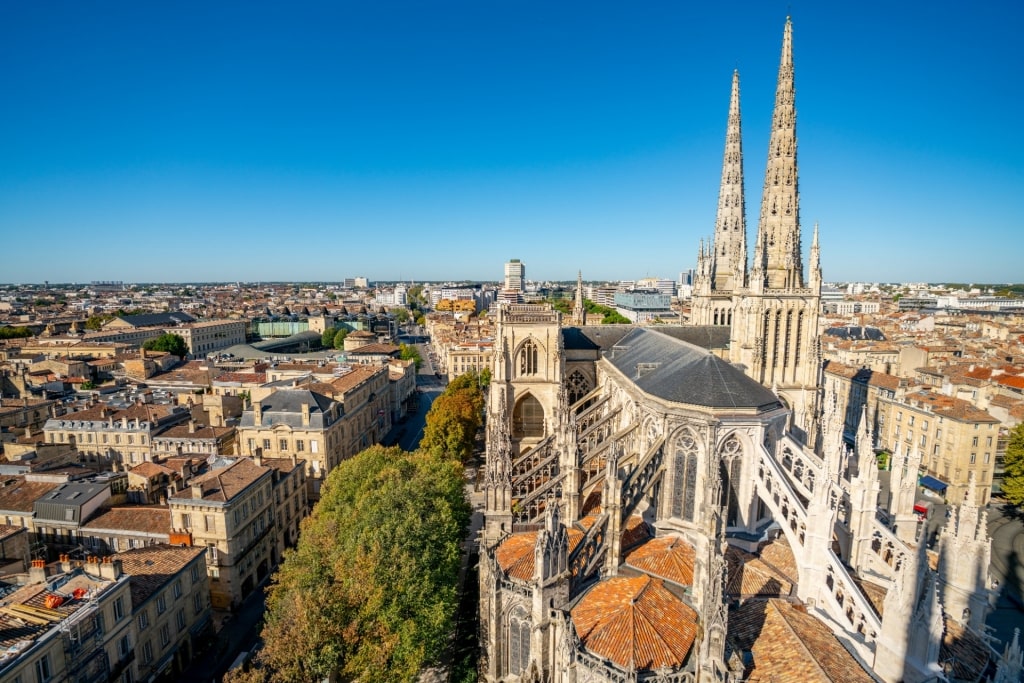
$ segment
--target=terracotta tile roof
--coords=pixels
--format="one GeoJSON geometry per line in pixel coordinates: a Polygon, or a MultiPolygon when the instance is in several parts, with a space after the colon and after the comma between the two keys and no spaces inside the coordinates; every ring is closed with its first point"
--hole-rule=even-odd
{"type": "Polygon", "coordinates": [[[222,374],[214,378],[212,382],[243,383],[254,384],[258,385],[266,382],[266,372],[254,372],[250,373],[240,372],[231,372],[222,374]]]}
{"type": "Polygon", "coordinates": [[[798,583],[799,572],[793,552],[784,534],[774,540],[761,544],[759,558],[766,564],[793,583],[798,583]]]}
{"type": "Polygon", "coordinates": [[[242,457],[226,467],[216,469],[192,479],[189,487],[182,490],[171,496],[171,500],[194,499],[192,486],[201,486],[203,491],[202,500],[217,502],[227,502],[239,494],[265,474],[269,472],[269,468],[257,465],[249,458],[242,457]]]}
{"type": "Polygon", "coordinates": [[[129,472],[133,474],[148,478],[147,479],[164,475],[170,476],[174,474],[174,470],[156,463],[147,461],[139,464],[131,468],[129,472]]]}
{"type": "MultiPolygon", "coordinates": [[[[532,580],[535,565],[534,554],[538,531],[515,533],[503,541],[495,551],[495,558],[500,568],[511,578],[527,581],[532,580]]],[[[574,550],[584,535],[580,530],[569,527],[567,531],[570,553],[574,550]]]]}
{"type": "Polygon", "coordinates": [[[939,665],[949,664],[950,680],[974,681],[979,680],[991,680],[990,676],[994,671],[994,663],[990,655],[991,649],[974,633],[947,617],[944,621],[945,628],[939,654],[939,665]]]}
{"type": "Polygon", "coordinates": [[[33,513],[35,501],[41,497],[57,488],[61,484],[46,482],[28,482],[21,476],[0,477],[0,510],[7,510],[31,514],[33,513]]]}
{"type": "Polygon", "coordinates": [[[867,683],[874,681],[842,645],[825,624],[807,613],[803,607],[778,599],[749,601],[729,614],[729,635],[736,649],[752,652],[752,662],[743,679],[749,682],[797,683],[841,681],[845,683],[867,683]]]}
{"type": "MultiPolygon", "coordinates": [[[[122,571],[130,577],[129,581],[133,607],[138,607],[163,587],[171,584],[189,564],[206,551],[204,547],[184,547],[159,544],[143,548],[139,548],[116,554],[114,558],[122,560],[122,571]]],[[[187,576],[185,584],[190,580],[187,576]]]]}
{"type": "Polygon", "coordinates": [[[728,584],[725,592],[731,596],[742,596],[783,597],[792,593],[793,582],[781,573],[758,557],[731,547],[726,551],[726,559],[728,567],[728,584]]]}
{"type": "Polygon", "coordinates": [[[115,530],[127,533],[137,532],[142,533],[169,536],[171,529],[171,517],[169,508],[165,506],[155,507],[125,507],[113,507],[97,516],[84,525],[84,529],[99,530],[115,530]]]}
{"type": "Polygon", "coordinates": [[[637,577],[617,576],[597,583],[571,610],[572,619],[583,646],[593,653],[606,658],[625,669],[650,670],[662,667],[680,667],[685,663],[697,634],[697,613],[666,588],[661,580],[642,575],[637,577]]]}
{"type": "Polygon", "coordinates": [[[657,577],[662,578],[682,586],[692,586],[695,560],[695,550],[687,541],[677,534],[672,534],[650,540],[626,554],[625,561],[628,565],[657,577]]]}
{"type": "Polygon", "coordinates": [[[865,580],[857,576],[852,576],[853,581],[868,600],[876,613],[882,617],[885,597],[887,593],[887,589],[865,580]]]}
{"type": "Polygon", "coordinates": [[[627,550],[649,539],[652,535],[650,527],[644,521],[641,516],[633,514],[627,519],[620,535],[620,546],[623,551],[627,550]]]}

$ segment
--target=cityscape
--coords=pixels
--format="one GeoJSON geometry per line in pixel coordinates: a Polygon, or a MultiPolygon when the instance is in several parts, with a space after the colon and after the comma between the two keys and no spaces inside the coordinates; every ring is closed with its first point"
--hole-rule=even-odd
{"type": "MultiPolygon", "coordinates": [[[[905,56],[958,28],[985,27],[965,38],[980,65],[1007,58],[998,13],[984,6],[958,24],[953,7],[871,17],[861,8],[788,8],[749,2],[743,22],[710,8],[518,7],[372,8],[307,4],[294,9],[229,4],[204,9],[206,22],[129,5],[107,18],[69,5],[49,16],[27,8],[5,8],[4,82],[17,97],[3,124],[0,205],[0,680],[5,683],[389,681],[519,683],[738,683],[745,681],[1015,682],[1024,680],[1024,286],[1020,270],[1020,131],[991,146],[978,127],[926,154],[903,122],[963,68],[941,55],[915,75],[918,99],[895,96],[883,56],[840,49],[840,37],[882,41],[906,33],[905,56]],[[869,82],[888,102],[893,126],[871,128],[847,96],[869,82]],[[928,169],[900,188],[893,179],[926,158],[928,169]],[[349,88],[320,94],[325,76],[349,88]],[[571,99],[589,97],[592,119],[571,99]]],[[[953,115],[974,122],[976,102],[918,119],[927,135],[953,115]]],[[[994,75],[979,69],[962,89],[979,93],[994,75]]]]}

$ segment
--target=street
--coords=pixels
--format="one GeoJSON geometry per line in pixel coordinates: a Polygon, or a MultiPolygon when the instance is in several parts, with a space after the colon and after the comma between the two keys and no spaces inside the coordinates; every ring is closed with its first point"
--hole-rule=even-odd
{"type": "Polygon", "coordinates": [[[999,582],[1000,593],[994,610],[986,624],[993,629],[993,635],[1001,641],[998,650],[1013,637],[1013,628],[1020,628],[1024,622],[1024,560],[1024,515],[1018,510],[994,503],[988,507],[989,527],[992,549],[991,577],[999,582]]]}

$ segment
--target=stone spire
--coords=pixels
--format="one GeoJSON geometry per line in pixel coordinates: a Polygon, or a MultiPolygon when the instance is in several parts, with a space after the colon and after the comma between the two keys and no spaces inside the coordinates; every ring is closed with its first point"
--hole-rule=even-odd
{"type": "Polygon", "coordinates": [[[950,617],[962,624],[981,632],[987,617],[992,608],[989,569],[991,561],[991,543],[988,535],[986,511],[975,503],[976,483],[973,473],[969,475],[967,496],[959,509],[951,506],[948,520],[939,538],[938,548],[939,552],[938,572],[943,594],[943,602],[950,617]]]}
{"type": "Polygon", "coordinates": [[[582,275],[581,270],[578,270],[578,274],[573,313],[573,318],[577,325],[586,325],[586,310],[584,302],[582,275]]]}
{"type": "Polygon", "coordinates": [[[508,422],[506,397],[504,387],[497,389],[496,399],[491,402],[494,407],[488,416],[488,431],[486,440],[484,489],[486,498],[485,505],[485,514],[486,520],[485,535],[490,540],[495,540],[512,531],[511,491],[512,487],[512,462],[511,439],[508,422]]]}
{"type": "Polygon", "coordinates": [[[757,245],[751,277],[751,288],[758,292],[767,289],[798,289],[804,287],[800,236],[794,72],[792,49],[792,21],[787,17],[784,33],[767,163],[759,217],[757,245]]]}
{"type": "Polygon", "coordinates": [[[716,291],[732,291],[746,286],[747,268],[746,233],[742,146],[741,141],[741,124],[738,71],[734,71],[729,109],[725,147],[711,262],[712,289],[716,291]]]}
{"type": "Polygon", "coordinates": [[[1024,654],[1021,649],[1019,641],[1020,629],[1018,628],[1014,630],[1014,635],[1011,643],[1007,644],[998,665],[995,677],[994,676],[993,683],[1017,683],[1020,679],[1021,674],[1024,667],[1024,654]]]}
{"type": "Polygon", "coordinates": [[[810,251],[810,260],[808,278],[808,285],[813,289],[820,293],[822,275],[820,261],[819,232],[819,227],[817,222],[815,222],[812,243],[810,251]]]}

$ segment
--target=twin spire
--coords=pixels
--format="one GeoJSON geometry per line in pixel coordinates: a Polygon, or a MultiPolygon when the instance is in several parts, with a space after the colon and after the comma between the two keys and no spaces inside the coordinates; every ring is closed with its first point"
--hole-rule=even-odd
{"type": "Polygon", "coordinates": [[[798,181],[795,95],[791,20],[787,18],[784,34],[755,248],[751,268],[747,269],[746,231],[743,182],[739,80],[738,71],[733,74],[722,176],[714,237],[708,265],[712,291],[735,291],[746,288],[760,293],[767,289],[800,289],[805,287],[801,250],[798,181]]]}

